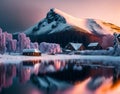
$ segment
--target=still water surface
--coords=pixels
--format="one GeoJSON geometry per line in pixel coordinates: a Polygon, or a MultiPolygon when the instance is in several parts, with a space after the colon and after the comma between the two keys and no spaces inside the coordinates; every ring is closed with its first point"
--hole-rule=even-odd
{"type": "MultiPolygon", "coordinates": [[[[80,83],[82,83],[80,87],[79,88],[79,90],[83,90],[81,88],[86,86],[90,89],[91,93],[92,91],[97,89],[105,80],[106,79],[110,79],[112,83],[111,77],[115,79],[119,78],[118,77],[117,73],[115,70],[115,66],[109,66],[104,64],[100,62],[85,62],[78,60],[55,60],[47,61],[33,60],[31,61],[23,61],[18,64],[14,63],[7,63],[7,64],[3,62],[0,63],[0,94],[78,94],[73,91],[77,91],[76,89],[74,90],[73,88],[80,83]],[[70,92],[68,91],[73,90],[70,92]]],[[[88,94],[92,94],[90,93],[85,93],[88,94]]],[[[86,89],[84,90],[85,92],[86,90],[86,89]]]]}

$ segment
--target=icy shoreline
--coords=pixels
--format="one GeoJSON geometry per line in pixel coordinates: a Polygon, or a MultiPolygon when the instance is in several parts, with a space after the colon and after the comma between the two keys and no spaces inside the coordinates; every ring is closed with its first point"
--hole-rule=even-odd
{"type": "Polygon", "coordinates": [[[98,56],[94,55],[66,55],[62,54],[56,55],[50,55],[44,54],[41,56],[29,56],[15,55],[8,55],[4,54],[6,55],[0,55],[0,63],[4,62],[7,63],[15,63],[13,62],[18,63],[25,60],[44,60],[42,61],[47,60],[69,60],[78,59],[82,61],[91,62],[104,62],[102,63],[109,62],[113,62],[117,63],[120,62],[120,57],[118,56],[111,56],[97,55],[98,56]]]}

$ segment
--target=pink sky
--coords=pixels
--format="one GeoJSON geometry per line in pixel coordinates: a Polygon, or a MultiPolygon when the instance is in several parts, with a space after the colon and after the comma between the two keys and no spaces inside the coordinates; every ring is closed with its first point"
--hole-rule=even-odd
{"type": "Polygon", "coordinates": [[[28,28],[32,25],[36,23],[46,16],[46,14],[49,10],[51,8],[57,8],[69,14],[79,18],[90,18],[101,19],[101,20],[113,23],[119,26],[120,26],[120,19],[119,21],[120,15],[120,10],[119,12],[120,6],[120,0],[1,0],[0,3],[0,26],[4,28],[5,30],[16,31],[22,31],[28,28]]]}

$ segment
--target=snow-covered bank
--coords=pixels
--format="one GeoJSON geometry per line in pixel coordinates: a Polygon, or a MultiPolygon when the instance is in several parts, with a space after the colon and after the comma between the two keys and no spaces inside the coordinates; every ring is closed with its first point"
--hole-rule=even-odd
{"type": "Polygon", "coordinates": [[[44,54],[41,56],[29,56],[15,55],[0,55],[0,63],[4,62],[7,63],[18,63],[25,60],[61,60],[74,59],[78,59],[82,61],[91,62],[104,62],[102,63],[107,62],[113,62],[117,63],[120,62],[120,57],[118,56],[108,56],[100,55],[102,56],[98,55],[100,56],[92,55],[93,56],[89,55],[62,55],[64,54],[56,55],[50,55],[44,54]]]}

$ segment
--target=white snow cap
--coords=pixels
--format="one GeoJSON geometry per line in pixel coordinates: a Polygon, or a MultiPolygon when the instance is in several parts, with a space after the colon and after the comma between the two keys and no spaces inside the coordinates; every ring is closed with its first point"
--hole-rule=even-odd
{"type": "Polygon", "coordinates": [[[23,52],[41,52],[37,49],[23,49],[23,52]]]}
{"type": "Polygon", "coordinates": [[[33,26],[24,32],[27,34],[32,34],[30,35],[35,34],[37,35],[42,34],[47,34],[59,32],[64,31],[65,28],[68,27],[72,27],[76,29],[81,32],[88,33],[96,35],[106,35],[111,34],[111,35],[115,32],[119,33],[119,31],[120,27],[114,25],[103,21],[97,19],[87,18],[82,19],[74,17],[58,9],[54,8],[52,8],[47,14],[47,16],[42,20],[38,23],[33,26]]]}
{"type": "Polygon", "coordinates": [[[82,45],[82,43],[69,43],[75,48],[73,49],[78,50],[82,45]]]}
{"type": "Polygon", "coordinates": [[[91,43],[87,46],[89,47],[94,46],[96,46],[100,43],[97,42],[93,42],[95,43],[91,43]]]}
{"type": "MultiPolygon", "coordinates": [[[[58,14],[64,17],[68,24],[69,24],[73,26],[80,27],[78,28],[85,30],[83,32],[94,34],[97,35],[95,34],[100,35],[113,34],[114,32],[118,32],[118,31],[112,28],[111,27],[110,25],[106,25],[103,23],[108,23],[98,19],[86,18],[82,19],[74,17],[58,9],[54,8],[53,11],[58,14]]],[[[119,28],[117,25],[116,28],[118,27],[119,28]]],[[[108,24],[110,24],[109,22],[108,24]]]]}

